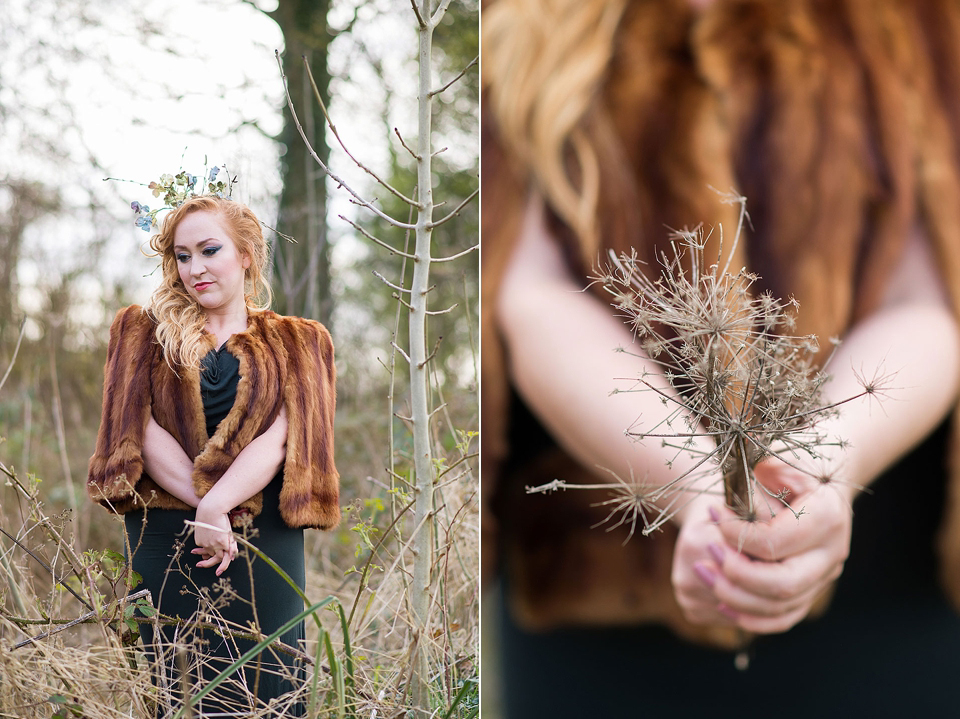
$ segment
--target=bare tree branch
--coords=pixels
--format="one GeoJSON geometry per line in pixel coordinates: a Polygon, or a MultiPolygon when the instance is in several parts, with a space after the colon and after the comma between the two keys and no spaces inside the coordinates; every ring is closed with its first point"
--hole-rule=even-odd
{"type": "Polygon", "coordinates": [[[399,302],[399,304],[406,308],[410,311],[413,311],[414,308],[408,302],[404,301],[400,295],[394,292],[391,296],[399,302]]]}
{"type": "Polygon", "coordinates": [[[452,0],[442,0],[440,4],[431,17],[431,26],[436,27],[442,19],[452,0]]]}
{"type": "Polygon", "coordinates": [[[411,362],[409,355],[398,345],[394,342],[392,342],[391,345],[396,351],[400,353],[403,358],[409,363],[411,362]]]}
{"type": "Polygon", "coordinates": [[[438,89],[431,92],[430,95],[433,96],[439,95],[463,77],[470,68],[478,63],[479,55],[474,58],[450,81],[438,89]]]}
{"type": "Polygon", "coordinates": [[[455,303],[455,304],[443,310],[429,311],[428,310],[427,314],[433,316],[446,314],[450,312],[454,309],[459,306],[459,303],[455,303]]]}
{"type": "Polygon", "coordinates": [[[0,383],[0,390],[3,387],[13,367],[17,357],[25,331],[26,323],[24,318],[20,324],[20,330],[17,342],[9,365],[0,383]]]}
{"type": "Polygon", "coordinates": [[[406,144],[398,129],[395,126],[394,130],[402,145],[408,152],[414,160],[420,160],[419,156],[406,144]]]}
{"type": "Polygon", "coordinates": [[[433,349],[430,355],[425,358],[417,367],[422,368],[433,359],[436,355],[443,337],[439,335],[433,349]]]}
{"type": "Polygon", "coordinates": [[[328,126],[343,150],[358,167],[367,173],[382,186],[404,202],[416,208],[421,207],[418,203],[405,195],[379,176],[353,155],[346,146],[334,125],[315,82],[306,55],[302,59],[316,99],[320,106],[328,126]]]}
{"type": "Polygon", "coordinates": [[[394,284],[385,278],[379,271],[373,270],[372,274],[382,281],[385,284],[395,290],[402,293],[409,293],[410,290],[394,284]]]}
{"type": "Polygon", "coordinates": [[[453,255],[448,256],[441,258],[432,258],[432,262],[447,262],[455,260],[467,254],[475,251],[479,249],[480,246],[479,243],[453,255]]]}
{"type": "Polygon", "coordinates": [[[411,0],[411,5],[415,15],[417,19],[418,24],[421,30],[425,29],[428,27],[426,22],[422,16],[416,3],[416,0],[411,0]]]}
{"type": "Polygon", "coordinates": [[[400,222],[380,210],[370,202],[364,199],[344,180],[331,171],[318,155],[307,137],[297,114],[290,94],[286,76],[283,70],[278,49],[275,54],[280,70],[288,106],[299,133],[310,154],[323,171],[339,185],[348,191],[357,204],[366,208],[392,225],[404,229],[416,229],[415,225],[400,222]]]}
{"type": "Polygon", "coordinates": [[[430,229],[434,229],[450,220],[455,216],[475,197],[479,194],[479,188],[477,188],[466,198],[449,214],[437,221],[432,222],[428,225],[430,229]]]}
{"type": "Polygon", "coordinates": [[[409,259],[418,260],[416,256],[397,249],[377,238],[368,232],[362,227],[353,221],[342,215],[337,216],[352,226],[367,238],[388,250],[393,254],[399,255],[409,259]]]}

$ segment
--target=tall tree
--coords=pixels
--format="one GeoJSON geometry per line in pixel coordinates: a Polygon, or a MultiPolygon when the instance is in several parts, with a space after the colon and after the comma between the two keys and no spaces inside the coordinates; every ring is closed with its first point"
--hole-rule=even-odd
{"type": "MultiPolygon", "coordinates": [[[[284,129],[279,138],[285,149],[282,159],[283,187],[279,206],[278,229],[281,234],[294,238],[295,242],[279,237],[274,247],[275,307],[279,312],[317,319],[329,325],[333,308],[329,286],[329,252],[325,219],[326,211],[325,175],[315,164],[300,137],[289,111],[284,108],[284,129]]],[[[329,105],[329,73],[327,63],[327,48],[334,36],[329,30],[327,19],[329,0],[280,0],[277,9],[267,13],[279,26],[286,42],[281,62],[296,106],[304,108],[303,128],[319,156],[326,163],[329,157],[323,117],[315,117],[312,86],[303,66],[303,57],[307,59],[320,96],[329,105]]]]}

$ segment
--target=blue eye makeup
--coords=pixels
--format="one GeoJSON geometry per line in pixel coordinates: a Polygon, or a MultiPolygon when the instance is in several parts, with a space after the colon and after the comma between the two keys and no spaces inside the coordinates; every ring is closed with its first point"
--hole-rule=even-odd
{"type": "MultiPolygon", "coordinates": [[[[210,257],[216,254],[223,246],[206,246],[201,250],[201,254],[206,257],[210,257]]],[[[177,253],[175,256],[178,262],[183,263],[187,262],[190,258],[190,254],[186,253],[177,253]]]]}

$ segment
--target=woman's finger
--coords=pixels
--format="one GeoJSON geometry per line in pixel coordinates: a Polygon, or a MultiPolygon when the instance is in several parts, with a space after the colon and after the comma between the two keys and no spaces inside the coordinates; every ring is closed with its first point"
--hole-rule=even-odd
{"type": "Polygon", "coordinates": [[[755,476],[759,486],[754,498],[758,519],[750,522],[739,521],[733,512],[725,508],[719,508],[716,512],[721,518],[718,524],[727,542],[752,557],[769,561],[778,561],[816,548],[825,544],[834,544],[838,550],[843,545],[848,545],[851,520],[851,509],[848,501],[837,492],[816,482],[798,470],[777,459],[768,459],[756,465],[755,476]]]}
{"type": "Polygon", "coordinates": [[[811,536],[809,516],[796,517],[785,507],[772,518],[749,521],[742,520],[727,508],[723,508],[717,523],[726,543],[738,551],[757,559],[774,562],[816,546],[816,538],[811,536]]]}
{"type": "Polygon", "coordinates": [[[787,614],[773,617],[760,616],[741,614],[736,621],[737,626],[747,631],[759,634],[773,634],[786,632],[804,619],[809,611],[809,607],[793,611],[787,614]]]}
{"type": "Polygon", "coordinates": [[[721,573],[714,586],[714,594],[720,603],[741,614],[762,617],[776,617],[791,614],[797,611],[809,611],[817,597],[822,593],[828,584],[828,581],[818,582],[802,588],[797,593],[781,598],[771,598],[750,593],[732,584],[721,573]]]}
{"type": "Polygon", "coordinates": [[[708,560],[693,564],[696,581],[692,586],[688,581],[683,590],[678,591],[677,598],[687,620],[696,624],[738,626],[746,630],[761,633],[774,633],[786,631],[804,618],[824,588],[820,587],[810,589],[802,595],[787,601],[772,601],[751,595],[733,587],[727,582],[718,566],[708,560]]]}
{"type": "Polygon", "coordinates": [[[723,576],[731,586],[743,592],[766,600],[788,602],[805,595],[812,589],[817,590],[838,577],[843,567],[843,561],[834,556],[832,552],[815,550],[780,562],[766,562],[753,559],[743,554],[727,551],[721,569],[723,576]]]}
{"type": "Polygon", "coordinates": [[[719,569],[709,562],[697,562],[692,565],[692,571],[688,574],[684,572],[675,578],[676,597],[686,619],[693,624],[708,625],[733,625],[739,617],[737,613],[724,606],[718,600],[713,589],[720,577],[719,569]]]}
{"type": "Polygon", "coordinates": [[[217,550],[216,553],[212,554],[207,558],[198,562],[196,566],[206,568],[211,567],[221,562],[224,556],[222,550],[217,550]]]}

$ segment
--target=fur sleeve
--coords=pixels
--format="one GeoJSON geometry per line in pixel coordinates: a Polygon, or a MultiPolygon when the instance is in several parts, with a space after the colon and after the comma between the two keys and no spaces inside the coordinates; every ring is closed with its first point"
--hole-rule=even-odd
{"type": "Polygon", "coordinates": [[[119,311],[111,327],[105,370],[101,421],[97,436],[95,454],[90,458],[87,485],[88,493],[93,500],[115,510],[131,503],[143,470],[142,447],[145,428],[151,412],[150,350],[153,339],[153,324],[137,305],[119,311]]]}
{"type": "Polygon", "coordinates": [[[330,334],[322,324],[311,320],[287,319],[283,328],[289,359],[287,379],[283,391],[288,420],[288,432],[283,486],[280,498],[280,511],[290,526],[331,529],[340,521],[339,476],[334,464],[334,418],[336,402],[334,352],[330,334]]]}

